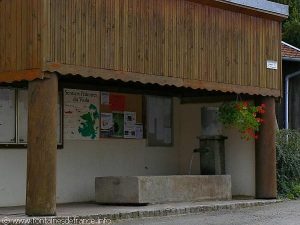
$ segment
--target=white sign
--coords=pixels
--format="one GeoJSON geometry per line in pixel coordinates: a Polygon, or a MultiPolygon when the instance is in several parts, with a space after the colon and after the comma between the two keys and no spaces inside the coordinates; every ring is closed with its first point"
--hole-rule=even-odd
{"type": "Polygon", "coordinates": [[[273,60],[267,60],[267,69],[277,70],[278,68],[278,62],[273,60]]]}
{"type": "Polygon", "coordinates": [[[136,137],[136,112],[124,112],[124,138],[133,139],[137,138],[136,137]]]}
{"type": "Polygon", "coordinates": [[[100,92],[94,91],[81,90],[71,89],[64,89],[64,133],[65,139],[74,140],[98,140],[100,131],[99,127],[100,123],[99,119],[100,117],[99,111],[100,99],[100,92]]]}
{"type": "Polygon", "coordinates": [[[109,105],[110,104],[109,97],[110,99],[110,95],[109,92],[101,92],[101,104],[104,105],[109,105]]]}
{"type": "Polygon", "coordinates": [[[136,124],[135,128],[136,138],[137,139],[143,139],[143,125],[141,124],[136,124]]]}

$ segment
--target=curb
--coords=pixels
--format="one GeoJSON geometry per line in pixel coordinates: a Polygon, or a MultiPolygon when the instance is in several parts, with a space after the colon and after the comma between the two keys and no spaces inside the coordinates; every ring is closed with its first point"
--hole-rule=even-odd
{"type": "MultiPolygon", "coordinates": [[[[173,216],[185,215],[198,214],[204,212],[209,212],[221,210],[229,210],[247,208],[259,206],[265,206],[269,205],[283,202],[283,200],[259,200],[255,201],[250,201],[246,202],[244,201],[217,203],[213,205],[204,205],[200,202],[196,205],[185,207],[167,207],[159,209],[147,210],[137,210],[129,212],[114,213],[108,214],[89,215],[83,216],[64,216],[46,217],[42,217],[22,218],[21,220],[26,222],[18,224],[35,224],[39,225],[50,224],[49,221],[88,221],[85,223],[89,225],[89,221],[98,221],[99,224],[111,224],[112,221],[133,219],[142,218],[160,217],[173,216]],[[99,221],[103,221],[101,223],[99,221]],[[44,222],[37,222],[42,221],[44,222]]],[[[16,224],[11,222],[6,223],[0,222],[0,224],[11,225],[16,224]]],[[[92,224],[97,224],[96,222],[92,224]]],[[[73,223],[76,224],[76,222],[73,223]]]]}

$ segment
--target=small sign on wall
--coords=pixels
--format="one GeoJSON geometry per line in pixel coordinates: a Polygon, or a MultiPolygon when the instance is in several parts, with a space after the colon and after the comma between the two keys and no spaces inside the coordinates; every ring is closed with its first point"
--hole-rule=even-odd
{"type": "Polygon", "coordinates": [[[267,60],[267,69],[277,70],[278,68],[278,62],[273,60],[267,60]]]}

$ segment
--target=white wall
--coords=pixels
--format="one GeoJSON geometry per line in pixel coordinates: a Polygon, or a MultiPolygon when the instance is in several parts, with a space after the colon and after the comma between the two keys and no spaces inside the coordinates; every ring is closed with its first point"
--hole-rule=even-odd
{"type": "MultiPolygon", "coordinates": [[[[143,175],[175,175],[179,173],[179,157],[178,152],[179,140],[179,121],[178,116],[179,100],[175,98],[174,105],[174,147],[147,147],[146,140],[102,139],[99,141],[65,141],[63,150],[58,150],[57,179],[57,199],[58,203],[89,201],[94,200],[94,178],[98,176],[143,175]]],[[[0,206],[25,205],[26,173],[26,155],[27,151],[25,149],[13,150],[6,150],[0,149],[0,206]]]]}
{"type": "MultiPolygon", "coordinates": [[[[146,147],[146,140],[127,140],[119,139],[117,140],[105,139],[93,142],[75,141],[65,141],[63,150],[58,150],[57,183],[57,199],[59,203],[71,202],[90,201],[94,200],[94,178],[98,176],[139,175],[161,175],[188,174],[190,160],[193,149],[198,148],[198,142],[196,137],[200,135],[201,127],[201,107],[204,105],[196,104],[192,104],[180,105],[179,99],[175,99],[174,104],[174,147],[146,147]]],[[[230,137],[226,144],[226,169],[228,173],[232,175],[233,189],[233,194],[238,195],[249,195],[254,196],[255,187],[254,178],[254,143],[242,141],[239,137],[238,131],[230,130],[226,130],[224,134],[230,137]]],[[[0,149],[0,206],[12,206],[25,204],[26,171],[26,150],[6,150],[0,149]]],[[[193,165],[192,174],[199,174],[199,157],[196,153],[193,165]]]]}
{"type": "MultiPolygon", "coordinates": [[[[223,134],[229,138],[225,142],[225,157],[226,173],[231,175],[232,179],[232,191],[233,195],[255,196],[255,142],[242,140],[238,131],[234,129],[224,129],[223,134]]],[[[188,104],[180,105],[180,141],[180,174],[189,174],[189,166],[192,155],[194,155],[191,174],[199,174],[200,168],[200,160],[199,153],[192,153],[193,149],[200,147],[196,137],[201,135],[201,108],[204,106],[219,106],[220,104],[214,103],[216,104],[188,104]]]]}

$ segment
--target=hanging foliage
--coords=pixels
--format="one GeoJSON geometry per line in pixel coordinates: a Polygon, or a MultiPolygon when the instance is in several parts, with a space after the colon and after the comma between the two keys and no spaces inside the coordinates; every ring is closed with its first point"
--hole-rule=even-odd
{"type": "Polygon", "coordinates": [[[235,127],[240,131],[242,135],[241,137],[246,140],[249,140],[253,138],[256,139],[258,138],[257,132],[258,132],[261,125],[265,121],[260,116],[265,113],[266,106],[264,104],[256,106],[252,103],[247,102],[243,101],[238,101],[234,102],[224,103],[219,109],[219,121],[225,125],[225,127],[235,127]]]}

